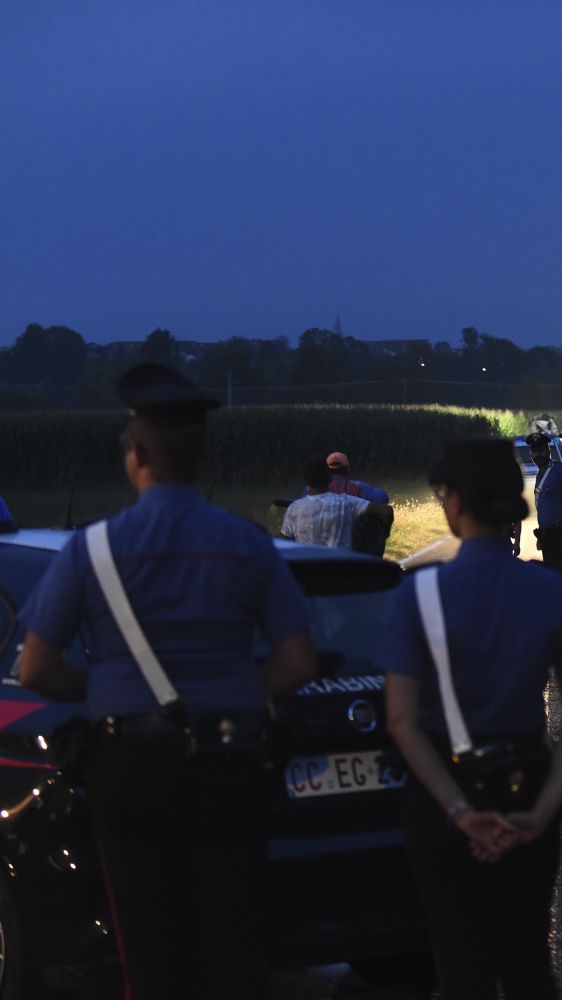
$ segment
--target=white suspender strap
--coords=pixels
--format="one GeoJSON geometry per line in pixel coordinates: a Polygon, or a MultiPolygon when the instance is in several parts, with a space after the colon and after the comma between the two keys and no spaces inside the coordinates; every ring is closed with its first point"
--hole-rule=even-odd
{"type": "Polygon", "coordinates": [[[415,573],[415,590],[421,617],[429,647],[436,666],[441,697],[450,740],[453,753],[460,754],[470,750],[473,746],[461,713],[452,680],[442,605],[439,591],[437,566],[415,573]]]}
{"type": "Polygon", "coordinates": [[[534,494],[535,502],[535,506],[538,507],[538,503],[541,492],[545,484],[547,478],[549,474],[553,467],[552,462],[547,468],[541,480],[540,484],[535,486],[534,494]]]}
{"type": "Polygon", "coordinates": [[[109,544],[106,520],[90,525],[85,532],[87,550],[98,582],[116,622],[131,653],[160,705],[165,706],[178,701],[178,693],[169,680],[148,642],[134,614],[115,565],[109,544]]]}

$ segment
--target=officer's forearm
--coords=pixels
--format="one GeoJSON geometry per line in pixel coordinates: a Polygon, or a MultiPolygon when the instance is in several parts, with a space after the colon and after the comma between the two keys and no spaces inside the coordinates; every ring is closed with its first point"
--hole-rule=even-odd
{"type": "Polygon", "coordinates": [[[378,516],[385,526],[389,527],[392,525],[394,518],[394,514],[392,506],[388,504],[372,501],[366,509],[365,508],[364,514],[368,516],[378,516]]]}
{"type": "Polygon", "coordinates": [[[87,690],[87,672],[72,665],[64,659],[59,649],[45,642],[33,633],[27,633],[18,666],[18,678],[23,686],[54,700],[64,702],[77,702],[85,699],[87,690]]]}
{"type": "Polygon", "coordinates": [[[309,631],[305,630],[274,644],[272,648],[272,654],[263,666],[265,683],[268,694],[274,700],[280,700],[288,696],[300,687],[313,679],[317,673],[317,661],[315,647],[309,631]]]}

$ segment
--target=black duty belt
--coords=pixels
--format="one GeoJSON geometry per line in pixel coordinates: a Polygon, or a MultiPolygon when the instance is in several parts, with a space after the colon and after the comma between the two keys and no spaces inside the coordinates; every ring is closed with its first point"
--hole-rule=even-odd
{"type": "MultiPolygon", "coordinates": [[[[531,733],[503,734],[477,734],[472,736],[473,750],[478,757],[490,753],[502,753],[507,754],[515,752],[519,753],[534,750],[546,745],[544,730],[531,733]]],[[[447,756],[451,757],[451,747],[449,737],[442,734],[428,732],[427,735],[435,747],[447,756]]]]}
{"type": "Polygon", "coordinates": [[[533,532],[538,536],[553,534],[559,534],[562,530],[562,520],[551,524],[545,527],[540,527],[533,532]]]}
{"type": "Polygon", "coordinates": [[[134,715],[108,716],[98,721],[95,727],[101,738],[107,739],[133,737],[173,740],[186,742],[193,753],[230,752],[258,753],[263,747],[266,720],[262,712],[227,712],[204,712],[190,713],[189,718],[184,726],[161,712],[134,715]]]}

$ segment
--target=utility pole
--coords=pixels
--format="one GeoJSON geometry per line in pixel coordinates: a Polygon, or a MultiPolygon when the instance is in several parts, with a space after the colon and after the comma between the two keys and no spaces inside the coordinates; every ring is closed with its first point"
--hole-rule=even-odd
{"type": "Polygon", "coordinates": [[[227,401],[227,406],[230,407],[232,406],[232,372],[227,372],[227,381],[226,385],[227,401]]]}

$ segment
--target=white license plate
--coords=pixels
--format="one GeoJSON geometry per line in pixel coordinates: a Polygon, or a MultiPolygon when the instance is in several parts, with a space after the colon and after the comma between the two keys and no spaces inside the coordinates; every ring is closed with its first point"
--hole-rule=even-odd
{"type": "Polygon", "coordinates": [[[337,754],[322,756],[291,758],[285,772],[286,787],[289,798],[315,797],[355,792],[373,791],[399,787],[404,784],[405,774],[398,777],[392,775],[389,768],[381,764],[382,751],[348,754],[337,754]]]}

